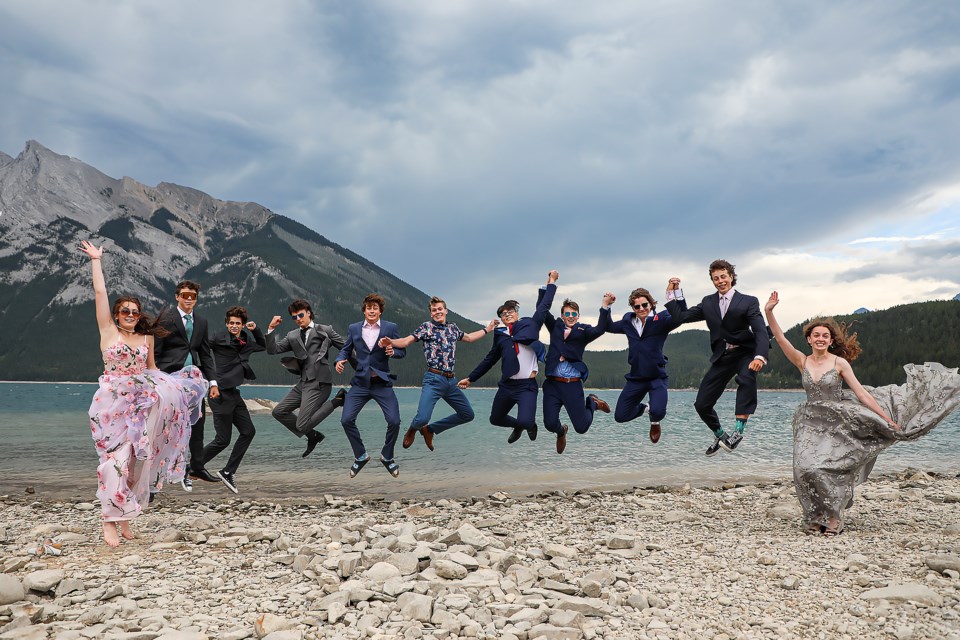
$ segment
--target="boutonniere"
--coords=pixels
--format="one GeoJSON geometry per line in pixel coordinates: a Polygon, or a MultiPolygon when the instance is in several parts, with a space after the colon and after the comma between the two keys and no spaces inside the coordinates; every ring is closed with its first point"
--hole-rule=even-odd
{"type": "Polygon", "coordinates": [[[659,314],[655,314],[653,318],[654,321],[657,321],[659,318],[659,314]]]}

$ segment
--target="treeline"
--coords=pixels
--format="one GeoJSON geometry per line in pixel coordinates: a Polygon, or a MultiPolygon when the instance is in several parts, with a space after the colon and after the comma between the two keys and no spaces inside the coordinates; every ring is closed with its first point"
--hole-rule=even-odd
{"type": "MultiPolygon", "coordinates": [[[[834,316],[837,321],[846,324],[850,332],[856,332],[863,351],[854,368],[859,380],[866,385],[902,384],[906,378],[902,366],[909,363],[938,362],[950,367],[960,367],[960,300],[947,300],[902,305],[884,310],[854,315],[834,316]]],[[[669,359],[668,368],[671,388],[697,387],[709,364],[709,333],[700,329],[673,334],[668,338],[664,350],[669,359]]],[[[591,373],[588,386],[599,388],[614,388],[622,386],[627,369],[626,350],[614,352],[588,352],[586,358],[591,373]]],[[[758,378],[761,388],[797,388],[801,385],[799,372],[787,360],[774,341],[770,350],[770,364],[758,378]]],[[[786,335],[795,347],[806,353],[810,350],[801,332],[805,321],[787,330],[786,335]]]]}

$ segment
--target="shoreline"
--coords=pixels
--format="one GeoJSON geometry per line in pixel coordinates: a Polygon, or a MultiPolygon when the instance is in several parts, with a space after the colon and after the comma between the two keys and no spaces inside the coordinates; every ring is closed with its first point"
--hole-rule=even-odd
{"type": "Polygon", "coordinates": [[[162,499],[133,523],[139,537],[111,550],[99,538],[99,506],[32,496],[1,496],[0,552],[6,578],[36,587],[23,600],[0,606],[0,638],[6,624],[15,624],[17,638],[161,637],[289,640],[387,638],[615,639],[851,638],[943,638],[960,636],[960,574],[953,569],[960,537],[960,477],[907,470],[873,477],[858,489],[845,532],[836,538],[804,535],[791,482],[747,483],[705,488],[684,486],[540,493],[527,496],[497,492],[477,498],[317,496],[292,502],[234,497],[181,504],[162,499]],[[62,556],[27,557],[24,550],[46,535],[62,543],[62,556]]]}

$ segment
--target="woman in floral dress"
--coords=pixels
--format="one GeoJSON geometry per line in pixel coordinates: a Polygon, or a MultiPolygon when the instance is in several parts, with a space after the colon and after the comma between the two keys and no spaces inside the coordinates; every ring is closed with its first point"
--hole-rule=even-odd
{"type": "Polygon", "coordinates": [[[104,541],[113,548],[120,545],[120,537],[134,539],[129,521],[138,516],[149,501],[149,492],[159,490],[166,481],[179,481],[185,474],[184,452],[189,440],[191,425],[199,418],[200,404],[208,385],[196,367],[188,367],[171,375],[156,370],[154,359],[154,337],[165,332],[142,313],[142,306],[137,298],[128,296],[120,297],[110,306],[101,265],[103,250],[83,240],[80,249],[90,257],[104,371],[89,411],[92,434],[99,459],[97,495],[102,504],[104,541]]]}

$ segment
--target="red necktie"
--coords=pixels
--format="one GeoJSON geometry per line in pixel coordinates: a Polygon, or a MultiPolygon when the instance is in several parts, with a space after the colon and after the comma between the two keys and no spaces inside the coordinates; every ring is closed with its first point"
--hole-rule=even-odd
{"type": "MultiPolygon", "coordinates": [[[[515,353],[519,355],[519,347],[518,343],[514,340],[515,353]]],[[[511,336],[513,335],[513,329],[514,325],[512,324],[508,326],[508,331],[511,336]]]]}

